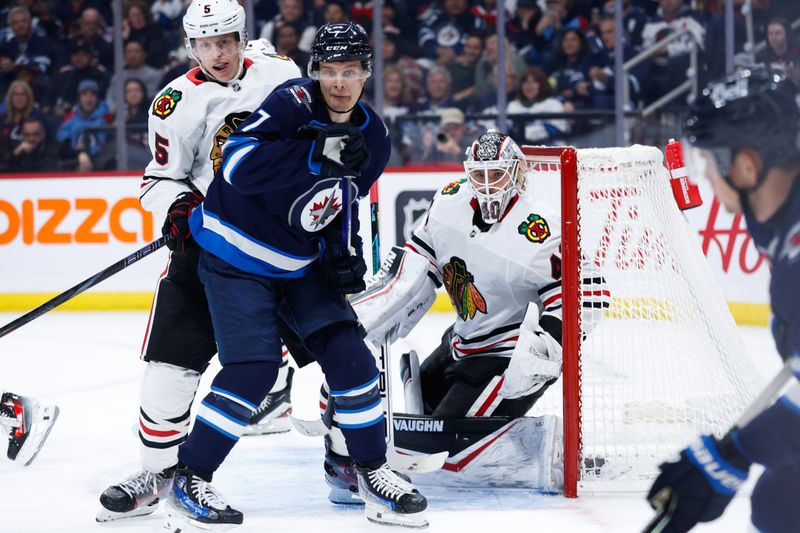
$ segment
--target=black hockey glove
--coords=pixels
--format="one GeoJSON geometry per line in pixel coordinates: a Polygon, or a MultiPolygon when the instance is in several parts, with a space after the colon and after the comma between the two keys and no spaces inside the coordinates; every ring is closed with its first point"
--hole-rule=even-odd
{"type": "Polygon", "coordinates": [[[191,211],[203,201],[203,197],[198,193],[191,191],[187,191],[178,196],[169,209],[167,215],[165,222],[162,228],[162,235],[172,233],[175,237],[165,244],[172,251],[184,252],[195,245],[192,238],[188,222],[191,211]]]}
{"type": "Polygon", "coordinates": [[[363,254],[363,244],[361,238],[356,234],[351,235],[351,249],[344,250],[341,235],[341,226],[334,224],[329,225],[321,238],[325,244],[320,260],[325,280],[344,294],[353,294],[361,292],[367,288],[364,279],[367,269],[363,254]]]}
{"type": "Polygon", "coordinates": [[[366,167],[369,161],[369,152],[361,130],[351,124],[314,125],[310,124],[302,126],[298,129],[298,137],[306,139],[313,139],[317,141],[315,152],[312,156],[312,160],[321,162],[327,165],[325,176],[338,176],[337,171],[346,170],[360,174],[366,167]],[[343,143],[337,154],[335,142],[343,143]]]}
{"type": "Polygon", "coordinates": [[[661,533],[682,533],[690,530],[699,522],[707,522],[718,518],[724,511],[738,489],[746,481],[750,463],[737,449],[729,436],[719,440],[709,435],[705,435],[681,452],[678,461],[660,464],[661,473],[655,481],[646,498],[655,509],[666,506],[668,510],[664,519],[667,523],[661,533]]]}

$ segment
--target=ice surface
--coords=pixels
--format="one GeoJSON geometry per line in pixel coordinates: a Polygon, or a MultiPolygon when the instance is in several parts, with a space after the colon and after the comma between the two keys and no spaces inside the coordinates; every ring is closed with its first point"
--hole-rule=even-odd
{"type": "MultiPolygon", "coordinates": [[[[108,531],[123,533],[153,532],[161,526],[164,516],[163,509],[148,517],[107,524],[94,523],[100,492],[139,468],[137,438],[133,430],[138,418],[138,389],[145,364],[137,358],[148,314],[142,313],[70,313],[51,312],[0,340],[0,387],[37,397],[40,401],[59,404],[62,412],[47,443],[33,465],[24,469],[0,457],[0,533],[44,532],[73,533],[108,531]]],[[[235,531],[340,533],[394,530],[368,523],[359,509],[336,507],[328,502],[322,467],[322,440],[291,434],[243,438],[215,476],[214,483],[232,504],[245,513],[245,524],[235,531]]],[[[612,532],[619,533],[640,531],[652,514],[641,494],[593,496],[572,500],[520,490],[473,490],[428,488],[430,532],[612,532]]],[[[401,352],[412,346],[423,358],[437,343],[450,318],[444,314],[427,317],[407,340],[394,345],[394,364],[401,352]]],[[[302,418],[315,418],[320,374],[316,367],[308,367],[296,374],[293,398],[295,413],[302,418]]],[[[745,340],[767,378],[781,366],[767,329],[741,328],[745,340]]],[[[696,531],[743,532],[749,530],[749,499],[739,496],[721,519],[696,531]]],[[[205,374],[199,398],[204,395],[218,367],[215,362],[205,374]]],[[[5,324],[18,315],[0,313],[0,323],[5,324]]],[[[395,371],[395,391],[402,390],[395,371]]],[[[402,408],[400,397],[394,406],[402,408]]]]}

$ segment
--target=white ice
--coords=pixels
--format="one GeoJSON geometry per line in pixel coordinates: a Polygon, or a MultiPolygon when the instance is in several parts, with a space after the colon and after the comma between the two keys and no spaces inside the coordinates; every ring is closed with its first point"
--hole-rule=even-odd
{"type": "MultiPolygon", "coordinates": [[[[0,340],[0,386],[59,405],[62,412],[45,447],[31,467],[22,468],[0,457],[0,533],[45,532],[72,533],[111,531],[118,533],[152,532],[160,528],[165,515],[161,509],[152,516],[99,525],[93,519],[99,507],[98,497],[103,490],[139,468],[137,440],[133,430],[138,418],[138,389],[145,364],[137,358],[147,318],[146,313],[75,313],[51,312],[0,340]]],[[[367,522],[358,508],[343,508],[329,504],[321,466],[323,453],[321,440],[290,434],[242,438],[213,480],[229,502],[245,513],[245,524],[236,531],[340,533],[392,531],[367,522]]],[[[653,515],[641,494],[591,496],[572,500],[520,490],[461,490],[428,488],[430,532],[611,532],[638,532],[653,515]]],[[[320,374],[316,367],[308,367],[297,373],[293,393],[295,413],[302,418],[315,418],[320,374]]],[[[767,379],[781,366],[767,329],[741,328],[749,349],[767,379]]],[[[749,531],[749,499],[740,494],[719,521],[696,528],[697,532],[740,532],[749,531]]],[[[424,355],[436,344],[450,316],[430,315],[412,334],[406,343],[424,355]]],[[[205,374],[199,397],[203,397],[218,366],[215,362],[205,374]]],[[[0,313],[0,325],[11,321],[16,315],[0,313]]],[[[400,354],[406,347],[398,344],[393,353],[400,354]]]]}

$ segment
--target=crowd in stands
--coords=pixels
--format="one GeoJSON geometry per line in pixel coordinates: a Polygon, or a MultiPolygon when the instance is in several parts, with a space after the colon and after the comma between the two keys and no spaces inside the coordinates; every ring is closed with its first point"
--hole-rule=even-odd
{"type": "MultiPolygon", "coordinates": [[[[391,163],[459,161],[472,136],[493,125],[501,76],[505,80],[507,113],[521,142],[545,144],[561,141],[592,126],[590,121],[531,117],[539,112],[552,114],[614,108],[614,0],[507,0],[505,4],[505,72],[498,72],[497,0],[383,0],[382,17],[384,76],[371,78],[366,97],[373,100],[374,83],[383,83],[383,113],[393,132],[395,147],[391,163]]],[[[184,50],[181,18],[188,0],[123,0],[122,29],[124,66],[114,68],[111,0],[15,0],[0,12],[0,172],[112,170],[117,167],[113,123],[116,116],[125,118],[130,169],[141,169],[149,159],[145,132],[150,103],[159,89],[194,66],[184,50]],[[121,85],[124,102],[114,102],[121,85]]],[[[684,33],[626,74],[630,109],[638,109],[657,100],[686,79],[692,50],[699,50],[702,65],[696,75],[701,81],[725,73],[725,0],[623,0],[623,58],[628,59],[679,31],[684,33]]],[[[349,0],[249,0],[255,15],[255,37],[270,39],[279,53],[291,57],[305,73],[309,49],[317,27],[327,22],[358,21],[373,35],[373,3],[349,0]]],[[[790,22],[800,18],[800,2],[793,0],[751,0],[754,39],[767,41],[755,58],[779,70],[800,63],[800,46],[790,22]]],[[[743,0],[734,0],[735,47],[743,52],[748,36],[743,0]]]]}

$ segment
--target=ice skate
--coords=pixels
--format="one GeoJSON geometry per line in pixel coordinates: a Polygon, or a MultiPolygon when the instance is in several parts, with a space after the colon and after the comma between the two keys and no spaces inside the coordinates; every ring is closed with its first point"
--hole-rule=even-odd
{"type": "Polygon", "coordinates": [[[389,468],[386,462],[376,468],[370,465],[357,465],[359,492],[365,503],[365,513],[368,520],[377,524],[397,526],[412,528],[425,528],[429,524],[425,516],[427,501],[411,483],[389,468]]]}
{"type": "Polygon", "coordinates": [[[97,522],[107,522],[120,519],[148,515],[156,511],[160,500],[167,496],[173,482],[175,466],[158,473],[153,473],[143,469],[133,475],[123,482],[106,489],[100,497],[101,508],[96,517],[97,522]]]}
{"type": "Polygon", "coordinates": [[[328,497],[331,502],[335,504],[350,505],[363,505],[364,503],[359,494],[357,473],[355,465],[351,458],[339,455],[331,450],[330,436],[325,435],[325,456],[324,465],[325,479],[331,490],[328,497]]]}
{"type": "Polygon", "coordinates": [[[185,468],[179,468],[176,473],[174,482],[167,501],[168,518],[163,528],[176,533],[196,529],[212,531],[225,531],[243,523],[243,514],[227,505],[213,487],[193,470],[185,468]]]}
{"type": "Polygon", "coordinates": [[[8,458],[24,466],[30,465],[36,457],[44,444],[59,414],[59,409],[56,405],[41,406],[35,399],[7,392],[0,395],[0,420],[10,433],[7,454],[8,458]]]}
{"type": "Polygon", "coordinates": [[[279,391],[268,394],[251,417],[242,435],[249,436],[282,433],[290,431],[291,427],[289,416],[291,412],[291,399],[290,395],[294,368],[289,367],[286,379],[286,387],[279,391]]]}

